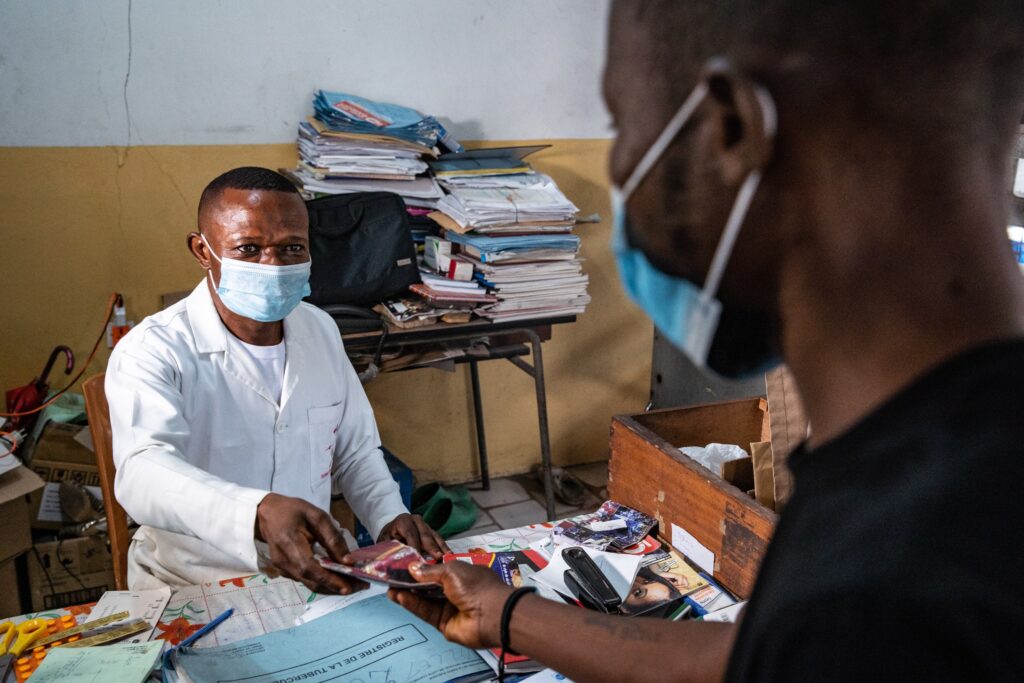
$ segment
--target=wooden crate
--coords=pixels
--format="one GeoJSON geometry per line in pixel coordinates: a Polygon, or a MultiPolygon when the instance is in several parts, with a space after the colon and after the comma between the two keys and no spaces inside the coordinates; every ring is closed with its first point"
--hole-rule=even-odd
{"type": "Polygon", "coordinates": [[[714,554],[714,578],[740,598],[749,597],[762,559],[774,529],[777,515],[739,489],[682,454],[676,447],[717,443],[737,444],[749,452],[749,443],[771,440],[766,400],[754,398],[686,408],[675,408],[613,418],[611,430],[611,455],[609,467],[609,497],[657,518],[662,537],[672,542],[674,524],[683,529],[714,554]]]}

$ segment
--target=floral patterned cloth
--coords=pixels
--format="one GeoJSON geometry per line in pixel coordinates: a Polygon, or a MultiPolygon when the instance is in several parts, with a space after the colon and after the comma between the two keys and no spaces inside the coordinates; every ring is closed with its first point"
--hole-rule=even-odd
{"type": "MultiPolygon", "coordinates": [[[[305,588],[302,584],[283,578],[270,578],[263,573],[180,588],[174,592],[157,625],[153,638],[163,640],[172,645],[176,645],[228,608],[234,608],[233,616],[197,643],[195,647],[209,647],[221,645],[293,626],[296,618],[304,611],[307,605],[323,597],[305,588]]],[[[17,623],[34,617],[55,618],[70,614],[75,616],[78,623],[87,622],[94,603],[22,615],[11,620],[17,623]]]]}
{"type": "MultiPolygon", "coordinates": [[[[175,589],[157,625],[153,638],[163,640],[172,645],[176,645],[228,608],[234,608],[233,616],[198,642],[195,647],[210,647],[222,645],[294,626],[295,620],[308,605],[323,597],[300,584],[285,578],[270,578],[262,573],[175,589]]],[[[532,543],[550,536],[553,525],[548,522],[447,541],[454,552],[506,552],[527,549],[532,543]]],[[[28,614],[10,619],[16,623],[35,617],[53,618],[73,614],[79,624],[87,622],[94,603],[28,614]]]]}

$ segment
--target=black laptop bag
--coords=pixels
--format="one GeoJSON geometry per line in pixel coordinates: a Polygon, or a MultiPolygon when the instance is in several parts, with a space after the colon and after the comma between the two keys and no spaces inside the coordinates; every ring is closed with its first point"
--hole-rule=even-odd
{"type": "Polygon", "coordinates": [[[367,192],[346,194],[315,199],[306,202],[309,215],[310,248],[312,261],[310,281],[311,294],[306,300],[330,312],[348,306],[369,308],[389,298],[408,294],[409,285],[420,282],[415,251],[404,203],[399,195],[386,192],[367,192]]]}

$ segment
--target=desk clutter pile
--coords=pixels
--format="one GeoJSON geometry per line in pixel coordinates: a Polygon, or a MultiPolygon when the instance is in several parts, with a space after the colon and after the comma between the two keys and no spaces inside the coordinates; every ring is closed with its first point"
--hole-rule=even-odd
{"type": "MultiPolygon", "coordinates": [[[[356,681],[368,666],[389,671],[394,680],[434,680],[493,681],[499,664],[496,650],[472,650],[445,641],[440,633],[386,598],[382,579],[398,580],[409,560],[390,549],[364,564],[371,588],[349,596],[321,596],[289,580],[259,574],[175,589],[106,592],[97,603],[21,616],[0,622],[1,656],[22,637],[11,666],[17,682],[47,683],[75,675],[84,680],[124,680],[204,681],[230,679],[266,683],[277,680],[356,681]]],[[[442,561],[486,566],[510,586],[535,586],[542,597],[580,608],[589,608],[629,617],[734,621],[742,606],[707,574],[699,571],[679,552],[656,538],[655,519],[609,500],[595,512],[554,523],[536,524],[450,541],[452,550],[442,561]],[[594,586],[578,570],[581,551],[610,584],[613,595],[596,604],[591,596],[594,586]]],[[[524,656],[507,656],[506,671],[516,680],[564,680],[524,656]]]]}
{"type": "Polygon", "coordinates": [[[382,303],[376,310],[395,327],[410,328],[439,322],[466,322],[474,315],[498,322],[576,315],[584,312],[590,300],[587,275],[583,273],[579,237],[573,234],[579,209],[563,194],[552,177],[534,170],[525,158],[547,146],[465,150],[436,119],[404,106],[377,102],[346,93],[318,90],[314,97],[313,114],[298,126],[298,167],[282,170],[308,199],[359,192],[388,191],[403,198],[420,256],[421,282],[411,285],[409,291],[382,303]]]}

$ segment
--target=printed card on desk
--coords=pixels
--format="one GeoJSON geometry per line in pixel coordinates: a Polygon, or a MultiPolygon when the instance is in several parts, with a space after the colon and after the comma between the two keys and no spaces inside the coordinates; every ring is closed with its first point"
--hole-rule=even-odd
{"type": "Polygon", "coordinates": [[[489,553],[447,553],[443,559],[444,563],[459,561],[471,564],[488,567],[507,585],[518,588],[524,585],[525,580],[548,565],[548,560],[540,553],[535,550],[530,549],[525,551],[520,551],[489,553]]]}
{"type": "Polygon", "coordinates": [[[577,545],[600,550],[621,550],[639,543],[653,530],[657,522],[653,518],[637,510],[613,501],[606,501],[596,512],[571,518],[560,523],[552,530],[552,537],[557,545],[577,545]]]}
{"type": "Polygon", "coordinates": [[[708,582],[693,569],[677,551],[669,550],[664,554],[656,553],[646,556],[621,609],[621,613],[633,616],[650,616],[667,617],[683,604],[685,597],[707,586],[708,582]]]}

